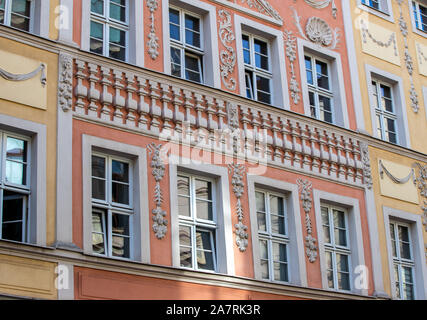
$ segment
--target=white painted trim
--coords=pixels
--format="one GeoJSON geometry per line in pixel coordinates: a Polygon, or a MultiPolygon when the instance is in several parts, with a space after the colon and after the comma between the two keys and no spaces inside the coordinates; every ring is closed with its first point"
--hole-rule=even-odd
{"type": "MultiPolygon", "coordinates": [[[[75,45],[73,41],[73,25],[74,21],[73,16],[73,4],[74,6],[73,0],[61,0],[59,5],[63,8],[66,8],[66,12],[63,13],[68,13],[69,24],[68,28],[60,28],[59,30],[58,37],[58,41],[61,42],[73,45],[74,46],[75,45]]],[[[82,1],[82,7],[85,8],[86,3],[88,3],[89,7],[89,15],[90,13],[90,1],[82,1]]],[[[83,31],[85,26],[89,31],[90,28],[90,24],[87,26],[82,25],[82,29],[83,31]]],[[[83,15],[84,15],[85,11],[84,9],[83,11],[83,15]]],[[[83,40],[85,38],[82,38],[82,42],[83,40]]]]}
{"type": "Polygon", "coordinates": [[[355,289],[353,279],[359,275],[354,273],[355,267],[359,265],[365,265],[363,238],[360,213],[359,200],[355,198],[347,197],[315,189],[313,191],[313,195],[317,233],[319,248],[319,258],[322,277],[322,285],[324,290],[333,290],[328,287],[325,256],[324,257],[325,248],[323,238],[323,233],[321,211],[321,202],[330,203],[336,206],[345,208],[347,211],[348,217],[348,231],[351,254],[350,276],[351,286],[351,292],[364,295],[368,295],[368,290],[364,289],[355,289]]]}
{"type": "Polygon", "coordinates": [[[46,214],[47,202],[46,176],[47,170],[46,166],[47,138],[47,130],[45,125],[1,114],[0,115],[0,128],[9,131],[24,135],[31,138],[31,145],[30,156],[32,160],[30,165],[31,169],[30,175],[31,189],[31,198],[29,204],[31,230],[29,242],[41,246],[46,246],[46,214]],[[35,223],[31,220],[35,218],[35,223]]]}
{"type": "Polygon", "coordinates": [[[376,121],[376,114],[373,101],[372,82],[372,78],[385,81],[392,85],[392,92],[394,100],[394,106],[396,110],[398,133],[398,144],[411,149],[408,120],[407,117],[406,100],[404,92],[403,82],[402,78],[396,75],[377,68],[365,63],[366,82],[369,98],[369,108],[371,116],[372,132],[372,136],[381,139],[381,137],[378,137],[376,121]]]}
{"type": "Polygon", "coordinates": [[[347,0],[342,0],[343,19],[347,49],[348,58],[351,77],[352,92],[353,98],[354,111],[356,119],[357,130],[361,132],[366,133],[366,131],[362,101],[361,96],[360,80],[358,68],[354,34],[353,29],[353,19],[352,19],[350,2],[347,0]]]}
{"type": "Polygon", "coordinates": [[[58,300],[75,300],[74,289],[74,265],[70,263],[64,263],[60,262],[56,267],[55,272],[56,277],[56,281],[64,280],[58,284],[57,290],[58,296],[58,300]],[[59,271],[63,271],[66,270],[66,274],[59,271]],[[66,287],[60,287],[64,285],[66,287]]]}
{"type": "Polygon", "coordinates": [[[396,209],[383,206],[384,221],[385,227],[387,246],[387,257],[392,295],[393,299],[397,299],[394,289],[395,278],[394,280],[393,259],[392,254],[390,230],[389,226],[390,220],[398,219],[410,224],[410,228],[412,243],[412,252],[414,253],[415,271],[415,298],[418,300],[423,300],[427,299],[427,270],[423,236],[423,230],[421,218],[420,214],[415,214],[396,209]]]}
{"type": "Polygon", "coordinates": [[[290,249],[288,254],[289,268],[289,283],[295,285],[307,287],[307,278],[302,227],[300,212],[298,187],[296,184],[292,184],[282,181],[261,176],[248,174],[247,177],[250,214],[252,243],[253,250],[253,260],[255,279],[263,281],[259,262],[260,260],[258,246],[259,241],[258,232],[255,191],[259,187],[263,189],[278,192],[285,196],[288,228],[288,236],[290,240],[288,246],[290,249]]]}
{"type": "MultiPolygon", "coordinates": [[[[91,197],[92,193],[91,172],[91,165],[92,148],[102,149],[106,153],[122,156],[132,161],[133,165],[133,197],[134,201],[133,206],[134,213],[133,220],[133,256],[133,260],[145,263],[150,263],[150,219],[148,201],[147,157],[146,149],[139,147],[83,134],[82,139],[82,170],[83,184],[82,188],[83,200],[83,250],[85,254],[92,254],[92,204],[91,197]]],[[[114,257],[108,257],[114,259],[114,257]]]]}
{"type": "Polygon", "coordinates": [[[35,4],[34,17],[35,18],[33,26],[34,26],[33,31],[37,34],[42,37],[47,38],[49,37],[49,26],[51,18],[50,17],[51,13],[50,8],[50,0],[36,0],[35,4]]]}
{"type": "Polygon", "coordinates": [[[384,5],[386,6],[386,10],[382,11],[379,11],[369,7],[369,6],[365,5],[360,1],[362,0],[357,0],[357,7],[362,10],[381,18],[392,23],[394,23],[393,9],[391,2],[391,0],[379,0],[380,2],[380,6],[384,7],[384,5]]]}
{"type": "Polygon", "coordinates": [[[310,117],[311,116],[306,74],[304,58],[306,50],[311,55],[328,60],[330,64],[330,78],[332,86],[332,91],[334,95],[333,100],[333,111],[334,113],[333,118],[335,122],[334,124],[349,129],[349,121],[346,96],[346,91],[344,85],[344,79],[341,58],[340,54],[334,51],[320,46],[304,39],[298,38],[297,42],[301,79],[303,103],[305,115],[310,117]]]}
{"type": "MultiPolygon", "coordinates": [[[[425,38],[427,38],[427,32],[424,31],[417,28],[415,23],[415,19],[413,13],[412,0],[408,0],[409,14],[411,18],[412,31],[417,34],[425,38]]],[[[414,1],[419,3],[421,2],[419,1],[414,1]]],[[[424,6],[426,6],[425,4],[424,6]]]]}
{"type": "Polygon", "coordinates": [[[220,71],[219,58],[218,41],[217,20],[216,7],[210,4],[196,0],[162,0],[162,13],[163,19],[162,23],[163,35],[163,45],[164,73],[171,75],[170,56],[170,41],[169,18],[169,5],[178,7],[186,11],[194,13],[201,16],[202,28],[204,34],[201,35],[202,45],[204,53],[203,58],[203,78],[204,82],[202,84],[216,88],[221,88],[220,71]]]}
{"type": "Polygon", "coordinates": [[[287,79],[286,74],[286,62],[283,36],[283,32],[246,18],[236,14],[234,14],[235,33],[237,56],[237,65],[239,73],[240,95],[246,97],[245,72],[242,42],[242,28],[247,33],[255,34],[269,40],[271,62],[269,63],[274,67],[272,71],[273,76],[271,82],[272,100],[271,104],[277,107],[288,110],[290,109],[290,104],[287,79]]]}
{"type": "Polygon", "coordinates": [[[202,163],[193,164],[190,159],[178,157],[172,154],[169,158],[170,191],[171,217],[171,223],[172,265],[177,268],[180,268],[179,242],[179,226],[178,207],[177,182],[177,174],[180,170],[198,175],[210,177],[215,179],[217,183],[216,194],[217,225],[216,236],[217,272],[235,276],[234,253],[233,246],[234,244],[230,202],[229,180],[228,169],[225,167],[202,163]]]}

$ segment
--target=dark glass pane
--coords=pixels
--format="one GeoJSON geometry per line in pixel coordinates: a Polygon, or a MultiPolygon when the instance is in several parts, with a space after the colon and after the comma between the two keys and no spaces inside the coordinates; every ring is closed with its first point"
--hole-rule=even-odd
{"type": "Polygon", "coordinates": [[[181,267],[192,268],[192,253],[191,248],[187,247],[180,247],[180,263],[181,267]]]}
{"type": "Polygon", "coordinates": [[[380,85],[381,95],[386,98],[391,99],[391,88],[387,86],[384,85],[380,85]]]}
{"type": "Polygon", "coordinates": [[[109,40],[111,44],[115,44],[119,46],[125,46],[126,44],[126,33],[125,31],[110,27],[109,29],[110,31],[110,36],[109,40]]]}
{"type": "Polygon", "coordinates": [[[350,278],[348,273],[338,273],[338,283],[339,289],[344,290],[350,290],[350,278]]]}
{"type": "Polygon", "coordinates": [[[315,96],[313,92],[309,92],[309,101],[311,106],[315,106],[316,105],[315,100],[315,96]]]}
{"type": "Polygon", "coordinates": [[[179,12],[173,9],[169,9],[169,20],[170,22],[175,24],[180,25],[179,12]]]}
{"type": "Polygon", "coordinates": [[[327,269],[333,269],[332,253],[327,251],[325,252],[326,262],[327,269]]]}
{"type": "Polygon", "coordinates": [[[261,53],[262,55],[266,55],[268,54],[267,43],[264,42],[256,39],[254,41],[254,48],[256,53],[261,53]]]}
{"type": "Polygon", "coordinates": [[[187,55],[185,57],[185,64],[186,68],[196,72],[199,73],[200,71],[200,65],[199,67],[200,60],[199,58],[187,55]]]}
{"type": "Polygon", "coordinates": [[[126,50],[125,48],[113,45],[110,45],[109,50],[109,57],[119,60],[124,61],[126,60],[126,50]]]}
{"type": "Polygon", "coordinates": [[[287,250],[286,245],[281,243],[277,243],[273,242],[273,260],[277,262],[287,262],[287,250]]]}
{"type": "Polygon", "coordinates": [[[175,40],[180,41],[180,30],[178,26],[171,24],[170,25],[170,38],[175,40]]]}
{"type": "Polygon", "coordinates": [[[310,70],[311,72],[312,68],[312,63],[311,58],[306,56],[305,59],[305,64],[306,70],[310,70]]]}
{"type": "Polygon", "coordinates": [[[17,28],[21,30],[28,31],[30,30],[30,20],[21,16],[13,14],[11,14],[11,26],[17,28]]]}
{"type": "Polygon", "coordinates": [[[187,70],[186,71],[186,79],[192,81],[197,82],[201,82],[200,78],[200,74],[199,73],[187,70]]]}
{"type": "Polygon", "coordinates": [[[260,258],[263,259],[268,259],[268,254],[267,241],[263,240],[260,240],[260,258]]]}
{"type": "Polygon", "coordinates": [[[336,261],[338,269],[338,271],[343,272],[349,272],[348,255],[336,254],[336,261]]]}
{"type": "Polygon", "coordinates": [[[318,75],[328,76],[328,67],[326,63],[320,61],[316,61],[316,71],[318,75]]]}
{"type": "Polygon", "coordinates": [[[92,21],[91,20],[91,24],[90,37],[95,38],[101,40],[104,38],[103,33],[103,25],[99,23],[92,21]]]}
{"type": "Polygon", "coordinates": [[[281,263],[274,263],[274,279],[278,281],[282,281],[286,282],[288,281],[288,277],[287,264],[281,263]]]}
{"type": "Polygon", "coordinates": [[[22,222],[16,222],[14,223],[3,223],[2,230],[2,239],[7,240],[22,242],[23,241],[22,234],[22,222]]]}
{"type": "Polygon", "coordinates": [[[31,1],[29,0],[13,0],[12,3],[12,13],[16,13],[16,14],[28,17],[30,16],[31,5],[31,1]]]}
{"type": "Polygon", "coordinates": [[[188,29],[198,32],[200,32],[200,19],[187,15],[185,15],[185,28],[188,29]]]}
{"type": "Polygon", "coordinates": [[[96,177],[105,178],[105,158],[96,156],[92,156],[92,176],[96,177]]]}
{"type": "Polygon", "coordinates": [[[325,96],[319,95],[319,105],[320,109],[322,109],[326,111],[331,111],[331,100],[330,98],[325,96]]]}
{"type": "Polygon", "coordinates": [[[258,230],[261,231],[266,231],[266,217],[265,213],[260,213],[259,211],[257,214],[258,230]]]}
{"type": "Polygon", "coordinates": [[[271,213],[280,215],[284,215],[284,209],[283,198],[281,197],[274,196],[270,196],[270,209],[271,213]]]}
{"type": "Polygon", "coordinates": [[[113,241],[112,248],[112,255],[116,257],[129,258],[130,256],[130,240],[128,237],[114,236],[113,234],[112,239],[112,243],[113,241]]]}
{"type": "Polygon", "coordinates": [[[211,241],[212,233],[208,231],[196,230],[196,243],[197,249],[207,250],[208,251],[212,251],[212,246],[211,241]]]}
{"type": "Polygon", "coordinates": [[[331,243],[330,232],[330,227],[328,226],[323,226],[324,240],[324,242],[329,243],[331,243]]]}
{"type": "Polygon", "coordinates": [[[94,253],[101,254],[105,254],[105,232],[102,221],[102,214],[98,212],[93,212],[92,215],[92,249],[94,253]]]}
{"type": "Polygon", "coordinates": [[[410,247],[409,243],[401,242],[400,244],[400,248],[401,258],[407,259],[411,259],[410,247]]]}
{"type": "Polygon", "coordinates": [[[94,53],[101,54],[102,56],[103,52],[103,42],[98,40],[95,40],[91,38],[90,41],[90,51],[94,53]]]}
{"type": "Polygon", "coordinates": [[[92,198],[102,200],[106,200],[105,184],[105,180],[94,178],[92,178],[92,198]]]}
{"type": "Polygon", "coordinates": [[[0,24],[4,24],[4,10],[0,9],[0,24]]]}
{"type": "Polygon", "coordinates": [[[127,185],[112,182],[112,200],[113,202],[122,204],[129,205],[129,186],[127,185]]]}
{"type": "Polygon", "coordinates": [[[398,226],[398,233],[399,239],[400,241],[409,242],[409,231],[407,227],[403,226],[398,226]]]}
{"type": "Polygon", "coordinates": [[[256,77],[257,85],[257,89],[262,91],[265,92],[270,93],[270,80],[266,78],[258,76],[256,77]]]}
{"type": "Polygon", "coordinates": [[[261,267],[262,279],[269,279],[269,272],[268,261],[262,260],[261,260],[260,265],[261,267]]]}
{"type": "Polygon", "coordinates": [[[346,247],[347,245],[346,231],[341,229],[335,229],[335,241],[336,245],[338,245],[346,247]]]}
{"type": "Polygon", "coordinates": [[[329,219],[328,208],[324,207],[321,207],[321,209],[322,223],[325,225],[329,225],[329,219]]]}
{"type": "Polygon", "coordinates": [[[247,98],[252,99],[254,98],[254,95],[252,81],[252,75],[249,73],[245,73],[245,79],[247,91],[247,98]]]}
{"type": "Polygon", "coordinates": [[[386,130],[392,132],[396,132],[395,124],[395,120],[391,119],[386,118],[388,119],[386,119],[386,123],[387,125],[386,130]]]}
{"type": "MultiPolygon", "coordinates": [[[[121,21],[122,22],[126,22],[126,7],[121,5],[118,5],[114,4],[115,1],[111,1],[110,10],[110,18],[121,21]]],[[[117,1],[117,2],[121,2],[119,1],[117,1]]]]}
{"type": "Polygon", "coordinates": [[[268,57],[263,56],[256,54],[255,55],[256,67],[259,68],[266,70],[269,70],[268,59],[268,57]]]}
{"type": "Polygon", "coordinates": [[[114,160],[112,162],[112,180],[127,183],[129,182],[129,164],[122,162],[114,160]]]}
{"type": "Polygon", "coordinates": [[[200,42],[200,34],[193,32],[189,30],[186,30],[185,33],[185,38],[186,44],[199,48],[201,47],[200,42]]]}
{"type": "Polygon", "coordinates": [[[388,137],[388,141],[392,143],[397,143],[397,138],[396,134],[388,132],[387,135],[388,137]]]}
{"type": "Polygon", "coordinates": [[[198,250],[197,251],[197,264],[199,269],[208,270],[215,270],[213,256],[213,252],[209,252],[198,250]]]}
{"type": "Polygon", "coordinates": [[[250,53],[251,52],[247,50],[243,50],[244,59],[244,63],[249,64],[251,63],[250,53]]]}
{"type": "Polygon", "coordinates": [[[269,104],[271,103],[271,95],[263,92],[258,91],[257,93],[258,97],[258,101],[263,102],[269,104]]]}
{"type": "Polygon", "coordinates": [[[196,204],[197,216],[198,219],[211,220],[213,220],[213,215],[212,202],[209,202],[201,200],[196,200],[196,204]]]}
{"type": "Polygon", "coordinates": [[[285,235],[285,221],[284,217],[271,214],[271,231],[272,233],[285,235]]]}
{"type": "Polygon", "coordinates": [[[130,217],[128,215],[118,214],[113,213],[112,216],[112,233],[118,235],[124,235],[128,236],[130,235],[129,230],[129,221],[130,217]]]}
{"type": "Polygon", "coordinates": [[[242,35],[242,45],[244,49],[248,49],[249,51],[250,47],[249,37],[245,35],[242,35]]]}
{"type": "Polygon", "coordinates": [[[175,48],[171,48],[171,74],[174,76],[181,77],[181,52],[180,50],[175,48]]]}
{"type": "Polygon", "coordinates": [[[104,14],[104,1],[102,0],[91,0],[91,12],[96,13],[102,15],[104,14]]]}
{"type": "Polygon", "coordinates": [[[317,83],[318,87],[328,90],[329,90],[329,81],[328,77],[327,77],[317,74],[317,83]]]}
{"type": "Polygon", "coordinates": [[[21,194],[14,192],[5,190],[3,194],[3,222],[8,222],[12,221],[23,220],[23,205],[25,196],[21,194]]]}
{"type": "Polygon", "coordinates": [[[346,228],[345,219],[345,213],[341,211],[335,210],[333,210],[334,224],[335,227],[344,228],[346,228]]]}

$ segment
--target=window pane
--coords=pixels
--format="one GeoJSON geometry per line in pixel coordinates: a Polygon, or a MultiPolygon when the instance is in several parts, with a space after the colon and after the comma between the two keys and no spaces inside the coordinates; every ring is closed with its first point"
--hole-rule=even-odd
{"type": "Polygon", "coordinates": [[[123,61],[127,60],[126,59],[126,47],[125,49],[126,42],[125,37],[126,33],[123,31],[117,29],[111,28],[110,29],[110,38],[109,53],[109,57],[123,61]],[[119,45],[115,45],[116,42],[119,45]]]}
{"type": "Polygon", "coordinates": [[[96,177],[105,178],[105,162],[106,162],[105,158],[96,156],[92,156],[92,176],[96,177]]]}
{"type": "Polygon", "coordinates": [[[400,250],[401,258],[406,259],[411,259],[410,246],[410,244],[405,242],[400,242],[400,250]]]}
{"type": "Polygon", "coordinates": [[[346,228],[345,219],[345,213],[341,211],[335,210],[333,210],[334,224],[335,227],[342,228],[346,228]]]}
{"type": "Polygon", "coordinates": [[[178,176],[177,178],[177,182],[178,194],[181,195],[185,195],[189,196],[190,195],[189,186],[189,179],[188,177],[178,176]]]}
{"type": "Polygon", "coordinates": [[[398,236],[400,241],[409,242],[409,231],[407,227],[398,225],[398,236]]]}
{"type": "Polygon", "coordinates": [[[266,214],[261,212],[259,212],[257,213],[258,229],[260,231],[266,231],[266,214]]]}
{"type": "Polygon", "coordinates": [[[116,257],[130,258],[130,240],[128,237],[112,236],[113,247],[112,248],[112,255],[116,257]]]}
{"type": "Polygon", "coordinates": [[[125,215],[117,214],[112,214],[112,232],[113,236],[112,239],[113,243],[112,252],[113,256],[122,257],[129,257],[130,249],[129,228],[129,216],[125,215]]]}
{"type": "Polygon", "coordinates": [[[172,39],[176,39],[174,40],[180,41],[180,30],[178,26],[171,24],[170,25],[170,38],[172,39]]]}
{"type": "Polygon", "coordinates": [[[344,290],[350,290],[350,278],[348,273],[338,273],[338,283],[339,289],[344,290]]]}
{"type": "Polygon", "coordinates": [[[207,250],[208,251],[212,251],[212,247],[211,240],[212,232],[199,230],[196,230],[196,243],[197,249],[207,250]]]}
{"type": "Polygon", "coordinates": [[[337,267],[339,272],[349,272],[348,256],[346,255],[340,254],[336,254],[336,259],[337,267]]]}
{"type": "Polygon", "coordinates": [[[274,263],[274,280],[287,282],[288,281],[288,277],[287,264],[281,263],[274,263]]]}
{"type": "Polygon", "coordinates": [[[246,90],[247,98],[252,99],[254,98],[254,94],[252,80],[252,75],[246,71],[245,76],[246,90]]]}
{"type": "Polygon", "coordinates": [[[179,12],[175,10],[171,9],[169,9],[170,32],[170,38],[175,40],[180,41],[180,27],[179,29],[180,21],[179,12]]]}
{"type": "Polygon", "coordinates": [[[211,182],[197,179],[195,180],[196,182],[196,198],[206,200],[212,200],[212,184],[211,182]]]}
{"type": "Polygon", "coordinates": [[[171,47],[171,73],[172,75],[177,77],[181,77],[181,51],[178,49],[171,47]]]}
{"type": "Polygon", "coordinates": [[[31,0],[13,0],[12,3],[12,13],[15,13],[22,16],[29,17],[30,16],[31,4],[31,0]]]}
{"type": "Polygon", "coordinates": [[[285,221],[284,217],[271,214],[271,232],[275,234],[280,234],[285,235],[285,221]]]}
{"type": "Polygon", "coordinates": [[[26,185],[26,167],[25,163],[27,160],[27,142],[23,140],[10,137],[7,137],[6,156],[6,181],[16,184],[26,185]]]}
{"type": "Polygon", "coordinates": [[[209,252],[198,250],[197,251],[197,264],[199,269],[208,270],[215,270],[213,256],[213,252],[209,252]]]}
{"type": "Polygon", "coordinates": [[[109,39],[110,43],[119,45],[120,46],[125,46],[126,44],[126,33],[125,31],[110,27],[109,29],[110,31],[110,37],[109,39]]]}
{"type": "Polygon", "coordinates": [[[312,65],[311,58],[306,56],[305,59],[306,74],[307,78],[307,83],[313,85],[313,80],[312,65]]]}
{"type": "Polygon", "coordinates": [[[0,10],[4,10],[5,8],[5,0],[0,0],[0,10]]]}
{"type": "Polygon", "coordinates": [[[103,25],[99,23],[92,21],[91,20],[91,24],[90,37],[102,40],[104,38],[103,33],[103,25]]]}
{"type": "Polygon", "coordinates": [[[190,247],[180,247],[180,265],[181,267],[192,268],[192,252],[190,247]]]}
{"type": "Polygon", "coordinates": [[[260,240],[260,258],[263,259],[267,259],[268,261],[268,254],[267,241],[265,240],[260,240]]]}
{"type": "Polygon", "coordinates": [[[191,216],[190,209],[190,198],[188,197],[179,196],[178,199],[178,207],[179,215],[184,216],[190,217],[191,216]]]}
{"type": "Polygon", "coordinates": [[[102,219],[103,219],[103,214],[99,212],[93,212],[92,215],[92,249],[94,253],[101,254],[105,254],[105,232],[102,219]]]}
{"type": "Polygon", "coordinates": [[[10,137],[7,137],[7,143],[6,158],[10,160],[20,161],[22,162],[26,162],[27,158],[27,142],[23,140],[10,137]]]}
{"type": "Polygon", "coordinates": [[[12,161],[6,160],[6,181],[10,183],[22,185],[26,185],[26,165],[18,162],[14,162],[12,161]]]}
{"type": "Polygon", "coordinates": [[[187,55],[185,57],[185,65],[186,69],[188,69],[197,73],[200,73],[200,58],[187,55]]]}
{"type": "MultiPolygon", "coordinates": [[[[0,24],[4,24],[4,11],[1,7],[0,10],[0,24]]],[[[1,3],[2,0],[0,0],[1,3]]],[[[4,6],[4,1],[3,4],[4,6]]]]}
{"type": "Polygon", "coordinates": [[[180,25],[180,23],[179,12],[175,10],[170,8],[169,11],[169,21],[174,24],[180,25]]]}
{"type": "Polygon", "coordinates": [[[324,207],[321,207],[321,211],[323,228],[324,240],[326,243],[330,243],[331,241],[330,233],[329,220],[328,208],[324,207]]]}
{"type": "Polygon", "coordinates": [[[15,192],[5,190],[3,194],[3,210],[2,233],[2,238],[7,240],[20,241],[20,242],[24,240],[23,237],[22,229],[25,218],[25,213],[26,209],[24,206],[26,196],[15,192]]]}
{"type": "Polygon", "coordinates": [[[201,200],[196,200],[196,204],[197,216],[198,219],[211,220],[213,220],[213,213],[212,206],[212,202],[209,202],[201,200]]]}
{"type": "Polygon", "coordinates": [[[316,62],[317,82],[318,87],[328,90],[329,90],[329,84],[328,71],[327,64],[323,62],[317,61],[316,62]]]}
{"type": "Polygon", "coordinates": [[[123,235],[128,236],[130,235],[129,230],[129,221],[130,217],[127,215],[113,213],[112,216],[112,233],[118,235],[123,235]]]}
{"type": "Polygon", "coordinates": [[[129,187],[130,186],[119,183],[112,182],[112,200],[113,202],[122,204],[129,205],[129,187]]]}
{"type": "Polygon", "coordinates": [[[270,88],[270,80],[266,78],[258,76],[256,76],[257,89],[258,101],[264,102],[269,104],[271,103],[270,88]]]}
{"type": "Polygon", "coordinates": [[[121,21],[122,22],[126,22],[126,1],[124,0],[114,0],[110,1],[110,18],[121,21]]]}
{"type": "Polygon", "coordinates": [[[188,15],[185,15],[185,38],[186,44],[187,44],[200,48],[200,21],[198,18],[192,17],[188,15]]]}
{"type": "Polygon", "coordinates": [[[191,240],[191,228],[189,227],[180,225],[179,228],[179,237],[180,245],[183,246],[190,246],[192,245],[191,240]]]}
{"type": "Polygon", "coordinates": [[[23,241],[22,228],[22,222],[14,222],[12,223],[3,223],[2,230],[2,239],[7,240],[22,242],[23,241]]]}
{"type": "Polygon", "coordinates": [[[185,15],[185,28],[196,32],[200,32],[200,19],[187,15],[185,15]]]}
{"type": "Polygon", "coordinates": [[[103,52],[103,42],[98,40],[96,40],[91,38],[90,41],[90,51],[94,53],[101,54],[102,56],[103,52]]]}
{"type": "Polygon", "coordinates": [[[243,51],[244,59],[244,63],[249,64],[251,63],[250,52],[250,51],[244,49],[243,51]]]}
{"type": "Polygon", "coordinates": [[[91,0],[91,12],[96,13],[102,15],[104,14],[104,0],[91,0]]]}
{"type": "Polygon", "coordinates": [[[106,184],[105,180],[94,178],[92,178],[92,198],[102,200],[106,200],[106,194],[105,190],[106,188],[105,184],[106,184]]]}
{"type": "Polygon", "coordinates": [[[185,30],[185,38],[186,44],[199,48],[201,47],[200,42],[200,34],[187,30],[185,30]]]}
{"type": "Polygon", "coordinates": [[[332,253],[328,251],[326,251],[325,254],[326,259],[326,263],[327,269],[333,269],[332,257],[332,253]]]}
{"type": "Polygon", "coordinates": [[[262,279],[269,279],[269,270],[268,261],[262,260],[261,259],[260,266],[261,264],[261,269],[262,279]]]}
{"type": "Polygon", "coordinates": [[[257,192],[255,193],[256,197],[256,210],[258,211],[265,212],[265,202],[264,193],[260,192],[257,192]]]}
{"type": "Polygon", "coordinates": [[[29,31],[30,27],[30,20],[27,18],[12,13],[11,16],[11,26],[25,31],[29,31]]]}
{"type": "Polygon", "coordinates": [[[112,180],[115,181],[127,183],[129,182],[129,164],[127,163],[122,162],[114,160],[112,160],[112,180]]]}
{"type": "Polygon", "coordinates": [[[273,242],[273,260],[277,262],[287,262],[287,249],[286,244],[273,242]]]}
{"type": "Polygon", "coordinates": [[[264,70],[269,70],[268,59],[268,57],[255,54],[255,60],[257,69],[258,68],[260,68],[264,70]]]}
{"type": "Polygon", "coordinates": [[[274,196],[270,196],[270,209],[271,213],[272,213],[280,215],[284,215],[283,198],[281,197],[274,196]]]}

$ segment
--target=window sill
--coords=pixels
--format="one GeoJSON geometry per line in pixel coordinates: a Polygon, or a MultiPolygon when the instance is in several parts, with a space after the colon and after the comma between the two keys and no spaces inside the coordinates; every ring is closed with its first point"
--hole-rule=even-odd
{"type": "Polygon", "coordinates": [[[413,32],[414,33],[422,37],[427,38],[427,31],[424,31],[419,29],[415,27],[412,28],[413,32]]]}
{"type": "Polygon", "coordinates": [[[360,3],[359,5],[358,3],[358,8],[360,9],[376,16],[392,23],[394,23],[394,19],[392,15],[392,14],[378,10],[377,10],[366,5],[360,3]]]}

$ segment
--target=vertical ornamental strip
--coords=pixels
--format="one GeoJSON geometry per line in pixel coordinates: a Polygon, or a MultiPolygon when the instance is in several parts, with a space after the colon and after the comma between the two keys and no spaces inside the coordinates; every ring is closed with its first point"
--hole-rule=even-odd
{"type": "Polygon", "coordinates": [[[158,239],[163,239],[167,232],[167,228],[168,222],[165,218],[167,212],[161,208],[163,198],[160,186],[160,182],[164,176],[165,170],[165,166],[161,158],[160,152],[161,152],[162,145],[157,145],[153,142],[147,146],[150,156],[152,156],[151,166],[152,170],[152,174],[156,182],[154,194],[154,199],[156,204],[156,208],[152,210],[153,217],[152,218],[154,222],[153,226],[153,230],[155,234],[158,239]]]}
{"type": "Polygon", "coordinates": [[[159,47],[158,41],[159,39],[156,34],[155,25],[155,19],[154,14],[158,7],[158,0],[146,0],[148,9],[149,9],[150,13],[150,17],[151,21],[150,26],[150,31],[148,35],[148,37],[149,41],[147,42],[148,52],[151,58],[154,60],[158,57],[159,53],[158,49],[159,47]]]}

